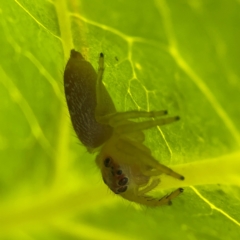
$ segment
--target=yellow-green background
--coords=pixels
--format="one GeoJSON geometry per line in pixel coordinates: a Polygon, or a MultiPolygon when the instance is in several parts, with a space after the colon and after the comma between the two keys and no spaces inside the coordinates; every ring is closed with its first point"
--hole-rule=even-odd
{"type": "MultiPolygon", "coordinates": [[[[235,176],[232,181],[212,185],[208,184],[211,172],[207,166],[213,158],[217,159],[235,152],[235,162],[238,168],[240,137],[240,66],[240,2],[236,0],[175,0],[171,1],[103,0],[64,1],[0,0],[0,181],[0,239],[7,240],[57,239],[61,240],[86,239],[190,239],[240,239],[240,180],[235,176]],[[123,111],[132,109],[151,110],[169,109],[170,115],[181,115],[181,121],[170,125],[146,131],[146,145],[150,147],[154,156],[166,165],[174,165],[206,162],[206,173],[199,176],[199,185],[194,186],[191,177],[187,182],[184,193],[176,199],[171,207],[162,207],[151,209],[130,203],[112,194],[102,182],[100,173],[94,161],[94,156],[87,153],[74,134],[68,115],[63,88],[63,72],[71,48],[81,51],[96,69],[98,53],[103,52],[106,58],[105,84],[118,110],[123,111]]],[[[213,168],[215,176],[226,168],[222,161],[213,168]]],[[[198,170],[193,175],[198,178],[198,170]]]]}

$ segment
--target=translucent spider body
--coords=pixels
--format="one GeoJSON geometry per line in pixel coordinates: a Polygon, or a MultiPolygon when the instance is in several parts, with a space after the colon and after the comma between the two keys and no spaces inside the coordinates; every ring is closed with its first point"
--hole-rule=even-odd
{"type": "Polygon", "coordinates": [[[64,80],[65,94],[73,126],[79,139],[87,148],[90,153],[97,149],[99,152],[96,158],[96,162],[102,173],[103,180],[108,187],[115,193],[120,195],[126,199],[131,201],[150,206],[157,206],[167,204],[171,204],[171,200],[180,194],[184,190],[180,188],[168,195],[161,198],[154,198],[146,194],[157,187],[160,182],[160,175],[164,173],[180,180],[184,180],[183,176],[175,172],[169,168],[161,164],[152,157],[150,149],[143,144],[145,138],[143,130],[177,121],[180,117],[159,118],[166,115],[168,111],[151,111],[153,112],[138,111],[116,112],[116,110],[110,96],[104,86],[102,80],[104,69],[104,55],[100,53],[98,75],[95,71],[91,64],[85,60],[79,52],[72,50],[70,58],[66,66],[64,74],[64,80]],[[133,122],[131,119],[141,118],[139,117],[148,119],[141,122],[133,122]]]}

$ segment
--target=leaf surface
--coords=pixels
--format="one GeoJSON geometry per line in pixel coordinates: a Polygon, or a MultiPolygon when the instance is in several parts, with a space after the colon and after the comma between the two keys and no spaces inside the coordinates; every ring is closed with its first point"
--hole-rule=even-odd
{"type": "Polygon", "coordinates": [[[240,6],[238,1],[137,1],[77,0],[42,1],[14,0],[0,2],[0,43],[1,47],[0,62],[1,129],[0,136],[0,239],[185,239],[238,239],[240,235],[240,176],[240,129],[239,97],[240,93],[239,42],[240,6]],[[146,139],[145,143],[160,162],[182,173],[187,179],[183,182],[178,182],[164,176],[156,194],[161,195],[161,189],[168,190],[181,186],[185,187],[184,193],[175,199],[172,206],[150,209],[130,203],[111,193],[102,182],[100,174],[94,161],[94,155],[90,155],[77,139],[71,125],[66,105],[63,87],[63,71],[72,48],[82,52],[97,70],[99,52],[105,53],[105,65],[104,82],[118,110],[123,111],[135,109],[150,111],[154,110],[167,109],[171,116],[181,115],[181,122],[145,131],[146,139]]]}

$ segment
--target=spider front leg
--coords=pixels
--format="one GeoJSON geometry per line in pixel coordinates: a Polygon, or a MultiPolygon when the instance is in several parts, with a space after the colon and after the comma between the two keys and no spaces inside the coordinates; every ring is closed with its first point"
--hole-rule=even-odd
{"type": "Polygon", "coordinates": [[[122,137],[117,140],[116,144],[115,144],[117,149],[128,156],[130,156],[129,158],[125,157],[122,161],[126,161],[127,162],[133,155],[137,160],[138,158],[138,164],[141,169],[141,172],[145,175],[150,177],[155,176],[157,176],[163,173],[164,173],[180,180],[184,180],[183,176],[175,172],[171,169],[164,165],[160,163],[151,156],[151,151],[145,146],[142,143],[136,142],[126,137],[122,137]]]}
{"type": "Polygon", "coordinates": [[[147,206],[154,207],[164,205],[170,205],[172,204],[172,200],[177,197],[177,196],[183,192],[183,188],[179,188],[167,195],[159,199],[160,198],[155,198],[148,195],[145,195],[149,192],[154,189],[158,185],[160,181],[157,179],[155,179],[152,183],[143,189],[140,190],[139,188],[134,191],[127,191],[121,194],[125,199],[142,204],[147,206]]]}
{"type": "Polygon", "coordinates": [[[172,201],[171,200],[175,198],[184,191],[182,190],[184,189],[180,188],[178,189],[177,189],[168,195],[166,195],[163,197],[159,199],[155,198],[152,198],[148,196],[142,196],[145,205],[154,206],[167,205],[171,205],[172,203],[172,201]]]}
{"type": "Polygon", "coordinates": [[[183,192],[183,189],[181,188],[176,189],[176,190],[169,194],[161,198],[160,199],[151,197],[145,194],[148,192],[152,190],[158,185],[160,181],[157,179],[155,179],[152,183],[143,189],[138,191],[137,195],[138,195],[139,201],[143,204],[151,206],[169,205],[173,204],[172,203],[172,199],[176,198],[179,194],[183,192]]]}
{"type": "Polygon", "coordinates": [[[136,195],[142,200],[140,201],[144,201],[148,202],[144,204],[148,205],[152,205],[156,206],[163,205],[170,205],[172,204],[171,200],[175,198],[181,193],[183,192],[183,189],[181,188],[177,189],[171,193],[161,198],[160,199],[151,197],[145,194],[157,187],[160,182],[160,180],[158,179],[154,179],[151,183],[151,184],[146,187],[142,189],[138,189],[136,195]]]}

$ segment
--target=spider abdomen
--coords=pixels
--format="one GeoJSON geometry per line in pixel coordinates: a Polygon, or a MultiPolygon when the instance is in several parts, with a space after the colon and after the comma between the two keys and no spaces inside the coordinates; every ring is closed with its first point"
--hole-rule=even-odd
{"type": "MultiPolygon", "coordinates": [[[[95,111],[97,104],[96,92],[97,74],[92,65],[84,59],[80,52],[71,49],[71,55],[66,66],[64,73],[64,86],[66,99],[72,123],[75,131],[80,141],[89,149],[93,149],[101,145],[110,137],[112,133],[112,129],[110,126],[101,124],[96,121],[95,116],[95,111]]],[[[103,114],[107,114],[115,109],[112,101],[110,96],[106,90],[104,86],[102,86],[102,92],[106,101],[105,108],[103,114]]]]}

